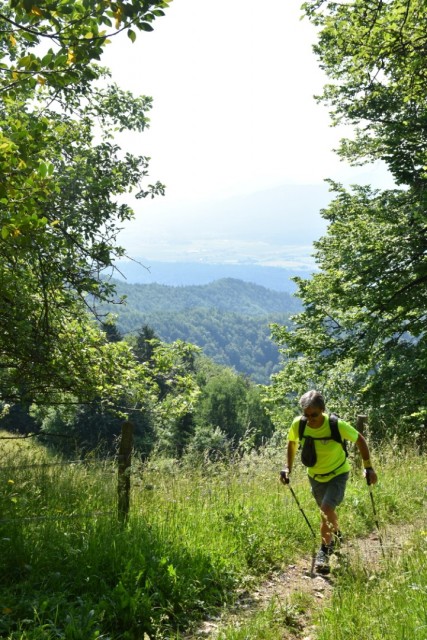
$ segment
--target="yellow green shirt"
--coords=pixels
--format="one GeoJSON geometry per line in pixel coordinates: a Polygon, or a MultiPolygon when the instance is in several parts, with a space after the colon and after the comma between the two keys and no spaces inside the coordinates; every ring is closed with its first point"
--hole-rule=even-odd
{"type": "MultiPolygon", "coordinates": [[[[324,421],[321,427],[317,428],[313,428],[306,425],[304,431],[304,435],[313,437],[317,456],[317,463],[312,467],[308,468],[308,475],[318,481],[327,481],[336,475],[348,472],[350,469],[350,464],[341,444],[332,439],[326,439],[331,437],[331,429],[329,423],[329,416],[323,413],[324,421]],[[331,474],[325,476],[321,474],[331,474]]],[[[348,423],[340,419],[338,421],[338,428],[342,439],[348,440],[355,443],[359,435],[357,430],[348,423]]],[[[293,420],[288,436],[289,441],[295,442],[299,442],[299,429],[300,415],[293,420]]]]}

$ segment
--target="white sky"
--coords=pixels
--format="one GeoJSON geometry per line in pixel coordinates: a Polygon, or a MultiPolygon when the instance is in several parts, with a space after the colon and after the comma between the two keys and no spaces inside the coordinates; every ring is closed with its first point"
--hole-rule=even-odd
{"type": "Polygon", "coordinates": [[[384,171],[364,168],[352,169],[341,163],[332,150],[344,133],[331,128],[326,108],[316,103],[312,95],[319,93],[325,81],[311,48],[315,38],[314,29],[306,19],[301,21],[300,0],[174,0],[163,18],[156,20],[152,33],[139,33],[133,45],[126,36],[113,39],[102,61],[113,71],[113,78],[122,88],[154,97],[150,129],[140,136],[134,134],[123,141],[127,149],[151,157],[150,180],[160,180],[167,185],[167,195],[159,201],[136,203],[135,209],[142,214],[127,229],[121,240],[132,253],[148,252],[144,242],[152,242],[169,230],[169,242],[173,242],[174,229],[188,227],[194,242],[196,225],[202,238],[203,215],[221,217],[221,202],[229,198],[286,185],[322,184],[326,176],[344,182],[384,181],[384,171]],[[206,204],[211,212],[202,214],[206,204]]]}

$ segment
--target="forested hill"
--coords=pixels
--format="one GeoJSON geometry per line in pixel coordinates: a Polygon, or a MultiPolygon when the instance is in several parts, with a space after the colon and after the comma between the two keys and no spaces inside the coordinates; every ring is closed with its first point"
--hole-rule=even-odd
{"type": "Polygon", "coordinates": [[[293,313],[299,310],[301,306],[299,300],[287,292],[274,291],[259,285],[232,278],[223,278],[205,285],[175,286],[155,284],[131,284],[115,281],[118,293],[127,296],[127,305],[132,308],[145,313],[156,311],[182,311],[193,308],[211,308],[223,311],[240,313],[250,316],[257,316],[276,312],[293,313]]]}
{"type": "Polygon", "coordinates": [[[227,277],[205,285],[176,287],[156,284],[131,284],[116,282],[117,294],[126,296],[126,305],[112,305],[107,308],[117,315],[117,327],[122,334],[135,334],[145,325],[149,325],[162,340],[169,342],[179,339],[199,346],[207,356],[219,364],[232,367],[260,383],[268,383],[270,375],[279,369],[279,355],[277,347],[270,339],[270,322],[288,324],[289,316],[301,309],[299,300],[288,293],[272,291],[262,286],[227,277]]]}

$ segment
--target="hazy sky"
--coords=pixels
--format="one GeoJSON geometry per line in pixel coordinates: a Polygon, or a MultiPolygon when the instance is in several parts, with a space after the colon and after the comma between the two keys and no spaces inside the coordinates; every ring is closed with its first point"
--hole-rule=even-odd
{"type": "Polygon", "coordinates": [[[252,259],[257,259],[258,236],[266,214],[272,224],[271,235],[275,249],[295,244],[295,239],[286,240],[287,223],[295,225],[295,216],[299,217],[305,246],[309,244],[325,226],[318,213],[325,200],[320,198],[318,208],[304,185],[317,185],[317,194],[326,177],[347,182],[383,181],[384,173],[381,169],[350,169],[338,160],[332,150],[345,132],[330,128],[327,110],[313,99],[313,94],[319,93],[325,81],[311,48],[315,38],[314,28],[305,19],[301,21],[300,0],[271,0],[265,3],[253,0],[174,0],[163,18],[157,19],[153,33],[139,33],[134,45],[126,36],[113,39],[103,60],[113,73],[113,79],[125,89],[154,98],[150,129],[143,134],[126,137],[122,142],[128,149],[151,157],[150,178],[167,184],[167,195],[157,201],[136,202],[137,220],[128,225],[120,240],[133,255],[173,259],[174,251],[181,260],[186,252],[217,243],[238,240],[238,236],[227,236],[230,219],[235,215],[240,218],[251,194],[267,193],[269,212],[253,206],[244,223],[246,232],[253,233],[252,259]],[[301,198],[308,197],[304,215],[295,212],[286,200],[285,185],[301,185],[301,198]],[[280,234],[274,231],[274,217],[276,209],[280,234]],[[278,202],[272,205],[272,194],[277,194],[278,202]]]}

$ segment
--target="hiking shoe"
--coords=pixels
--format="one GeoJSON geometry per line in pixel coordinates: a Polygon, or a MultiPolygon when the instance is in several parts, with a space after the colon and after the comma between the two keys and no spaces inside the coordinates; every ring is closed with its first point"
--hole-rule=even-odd
{"type": "Polygon", "coordinates": [[[329,553],[323,549],[320,549],[316,556],[315,563],[315,570],[319,573],[325,575],[329,574],[330,570],[329,559],[329,553]]]}

